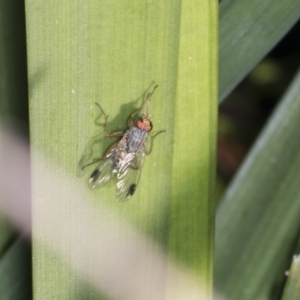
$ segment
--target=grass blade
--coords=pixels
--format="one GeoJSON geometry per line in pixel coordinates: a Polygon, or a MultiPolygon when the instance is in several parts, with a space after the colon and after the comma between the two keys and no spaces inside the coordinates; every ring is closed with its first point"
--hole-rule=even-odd
{"type": "Polygon", "coordinates": [[[31,270],[31,253],[29,243],[23,238],[18,238],[7,250],[4,256],[1,257],[0,264],[0,289],[1,299],[6,300],[28,300],[32,299],[32,293],[31,270]]]}
{"type": "MultiPolygon", "coordinates": [[[[132,200],[125,204],[116,203],[115,190],[111,184],[93,193],[98,198],[92,202],[95,208],[103,205],[160,245],[166,252],[171,261],[184,265],[195,280],[203,285],[203,292],[209,300],[212,294],[212,233],[213,215],[212,196],[214,171],[216,116],[216,60],[217,2],[206,1],[185,3],[156,1],[147,3],[135,1],[113,3],[109,1],[90,1],[84,4],[79,1],[26,2],[27,16],[32,154],[33,202],[34,293],[37,298],[53,297],[63,299],[67,296],[78,297],[82,295],[79,276],[72,274],[67,263],[41,243],[38,238],[50,233],[49,239],[59,233],[44,213],[51,202],[44,191],[57,188],[52,179],[42,177],[38,155],[39,150],[53,162],[45,161],[43,167],[46,171],[56,164],[74,176],[82,175],[79,171],[82,164],[102,155],[109,144],[104,137],[103,117],[94,103],[98,101],[110,117],[110,130],[125,129],[126,118],[140,105],[148,90],[156,83],[160,86],[151,99],[151,112],[155,130],[166,129],[167,133],[156,138],[152,155],[147,157],[139,186],[132,200]],[[199,129],[195,138],[195,128],[189,120],[194,120],[199,129]],[[186,227],[190,229],[191,235],[187,234],[186,227]],[[189,201],[184,200],[188,194],[189,201]]],[[[60,191],[61,203],[56,216],[68,229],[60,242],[71,258],[81,253],[82,244],[94,247],[94,241],[86,240],[75,245],[70,242],[75,229],[68,220],[76,215],[77,224],[82,224],[79,209],[81,201],[89,201],[92,192],[86,190],[85,199],[73,196],[72,185],[67,183],[60,191]]],[[[170,275],[166,280],[166,298],[174,299],[170,275]]],[[[82,186],[86,186],[86,180],[92,171],[91,167],[81,180],[82,186]]],[[[116,294],[122,284],[116,280],[116,294]]],[[[91,295],[92,288],[84,291],[91,295]]],[[[97,236],[97,240],[103,240],[104,236],[97,236]]],[[[94,265],[102,258],[97,256],[94,265]]]]}
{"type": "Polygon", "coordinates": [[[219,97],[221,102],[232,90],[249,72],[276,44],[288,31],[300,17],[300,4],[299,0],[289,0],[285,1],[277,0],[268,0],[262,1],[256,0],[252,1],[242,0],[223,0],[220,4],[220,30],[219,34],[220,40],[220,70],[219,97]]]}
{"type": "Polygon", "coordinates": [[[300,71],[271,119],[254,146],[230,187],[226,193],[217,213],[216,236],[216,265],[215,274],[216,288],[229,299],[260,299],[270,295],[276,275],[284,273],[286,259],[292,250],[298,234],[300,225],[299,220],[300,209],[299,188],[300,178],[299,173],[300,163],[298,130],[300,125],[299,121],[300,105],[300,71]]]}
{"type": "Polygon", "coordinates": [[[300,289],[299,285],[300,271],[300,259],[299,254],[298,256],[294,256],[291,268],[290,272],[289,270],[288,278],[284,292],[282,299],[283,300],[296,300],[300,298],[300,289]]]}

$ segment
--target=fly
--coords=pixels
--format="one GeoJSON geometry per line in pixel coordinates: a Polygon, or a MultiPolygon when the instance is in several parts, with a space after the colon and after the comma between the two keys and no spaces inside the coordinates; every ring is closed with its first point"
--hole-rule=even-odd
{"type": "Polygon", "coordinates": [[[116,177],[117,183],[116,182],[117,196],[118,200],[122,202],[128,200],[135,192],[138,185],[144,162],[145,155],[149,155],[152,150],[154,140],[156,136],[165,131],[164,129],[151,136],[149,132],[153,129],[153,125],[150,119],[151,116],[148,111],[151,98],[158,85],[156,85],[150,93],[148,93],[141,107],[133,113],[130,116],[127,121],[128,128],[125,132],[121,131],[110,133],[108,129],[108,118],[101,106],[97,103],[95,104],[99,107],[105,118],[105,131],[107,137],[121,137],[121,139],[110,147],[103,157],[97,158],[82,168],[83,169],[93,164],[98,163],[97,167],[92,173],[89,179],[89,185],[91,189],[99,188],[106,184],[112,177],[116,177]],[[151,139],[149,151],[146,147],[146,141],[149,134],[151,139]],[[135,120],[135,117],[145,108],[145,113],[140,116],[135,120]]]}

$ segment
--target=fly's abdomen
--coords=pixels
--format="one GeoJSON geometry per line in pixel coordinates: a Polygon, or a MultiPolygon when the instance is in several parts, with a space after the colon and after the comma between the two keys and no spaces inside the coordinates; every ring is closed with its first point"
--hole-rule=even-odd
{"type": "Polygon", "coordinates": [[[116,148],[116,150],[112,158],[113,164],[112,163],[113,173],[122,173],[128,168],[135,156],[135,153],[128,153],[120,144],[120,147],[116,148]]]}

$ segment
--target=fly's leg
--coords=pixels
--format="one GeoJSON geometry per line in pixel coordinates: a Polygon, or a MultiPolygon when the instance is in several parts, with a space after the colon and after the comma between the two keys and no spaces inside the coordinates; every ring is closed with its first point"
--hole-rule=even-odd
{"type": "Polygon", "coordinates": [[[102,158],[97,158],[92,161],[92,162],[87,164],[82,167],[82,171],[83,170],[87,167],[96,163],[96,162],[100,162],[102,160],[106,158],[104,157],[100,157],[102,158]]]}
{"type": "Polygon", "coordinates": [[[153,89],[152,92],[148,93],[146,97],[144,102],[141,107],[132,114],[128,119],[127,124],[129,128],[133,126],[134,116],[140,112],[144,107],[146,104],[147,106],[150,101],[152,96],[158,86],[157,84],[153,89]]]}
{"type": "Polygon", "coordinates": [[[144,147],[143,151],[145,155],[147,155],[151,154],[153,146],[154,139],[160,134],[164,132],[166,132],[166,130],[162,130],[158,132],[154,135],[152,137],[151,135],[150,148],[148,151],[144,145],[144,147]]]}
{"type": "MultiPolygon", "coordinates": [[[[104,114],[105,122],[105,132],[107,137],[119,137],[123,136],[124,133],[121,131],[110,133],[108,127],[108,117],[110,116],[106,115],[106,114],[102,108],[99,103],[96,102],[95,105],[97,105],[100,109],[103,114],[104,114]]],[[[87,167],[103,160],[107,157],[107,154],[115,147],[118,142],[116,142],[107,150],[104,156],[99,158],[95,158],[92,162],[87,164],[82,167],[82,171],[83,170],[87,167]]]]}
{"type": "Polygon", "coordinates": [[[105,153],[103,157],[97,158],[95,158],[91,163],[87,163],[89,164],[83,166],[82,169],[83,170],[88,166],[92,165],[103,160],[107,158],[107,156],[112,150],[113,149],[115,148],[118,143],[117,141],[116,143],[112,144],[109,148],[105,153]]]}
{"type": "Polygon", "coordinates": [[[108,117],[110,116],[106,115],[106,114],[102,108],[99,103],[95,103],[95,105],[97,105],[100,109],[103,114],[104,114],[105,122],[105,130],[106,136],[110,138],[111,137],[119,137],[123,136],[123,132],[122,131],[118,131],[116,132],[110,133],[108,127],[108,117]]]}

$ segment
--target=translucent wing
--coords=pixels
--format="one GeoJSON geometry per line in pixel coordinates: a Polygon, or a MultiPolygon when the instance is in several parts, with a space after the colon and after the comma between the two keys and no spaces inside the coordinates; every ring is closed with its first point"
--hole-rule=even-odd
{"type": "Polygon", "coordinates": [[[119,172],[117,176],[117,185],[116,183],[117,191],[117,195],[118,201],[123,202],[129,200],[130,198],[134,193],[136,189],[139,182],[140,177],[144,162],[144,153],[140,151],[135,154],[135,155],[131,162],[128,166],[123,172],[119,172]]]}
{"type": "Polygon", "coordinates": [[[110,153],[101,159],[99,164],[95,170],[94,170],[89,179],[89,187],[92,189],[99,188],[101,187],[110,180],[113,174],[113,170],[112,165],[113,162],[111,152],[110,153]]]}

